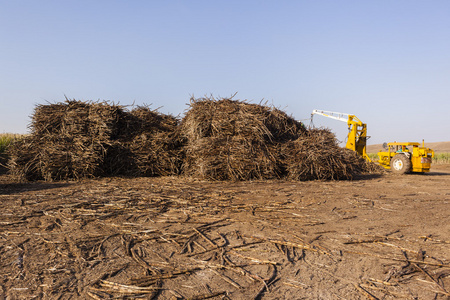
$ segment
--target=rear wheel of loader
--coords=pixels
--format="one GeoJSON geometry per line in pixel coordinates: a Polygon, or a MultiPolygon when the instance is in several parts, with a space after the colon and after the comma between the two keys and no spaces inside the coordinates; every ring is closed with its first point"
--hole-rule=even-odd
{"type": "Polygon", "coordinates": [[[409,158],[406,155],[402,154],[396,154],[391,160],[390,164],[392,172],[399,174],[402,174],[409,173],[411,169],[411,162],[409,158]]]}

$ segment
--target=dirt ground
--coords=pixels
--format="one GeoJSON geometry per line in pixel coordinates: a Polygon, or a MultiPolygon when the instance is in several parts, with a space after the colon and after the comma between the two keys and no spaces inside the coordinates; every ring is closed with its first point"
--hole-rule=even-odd
{"type": "Polygon", "coordinates": [[[175,177],[153,178],[102,178],[77,182],[35,183],[15,183],[6,175],[0,175],[0,299],[242,299],[450,299],[450,165],[436,165],[429,174],[397,176],[389,173],[378,176],[365,176],[352,181],[322,181],[300,182],[278,181],[228,182],[204,182],[175,177]]]}

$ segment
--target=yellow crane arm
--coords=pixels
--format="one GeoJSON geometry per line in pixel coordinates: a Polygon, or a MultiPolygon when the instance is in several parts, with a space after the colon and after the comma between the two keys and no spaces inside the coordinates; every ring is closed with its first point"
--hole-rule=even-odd
{"type": "Polygon", "coordinates": [[[346,122],[349,125],[355,124],[361,127],[363,123],[354,115],[352,114],[342,113],[329,111],[317,110],[316,109],[312,111],[311,117],[316,114],[319,115],[330,118],[340,121],[346,122]]]}
{"type": "Polygon", "coordinates": [[[311,120],[315,114],[319,115],[347,123],[349,131],[347,138],[346,148],[350,149],[357,152],[359,154],[364,158],[371,161],[366,152],[366,142],[369,137],[367,135],[367,128],[366,124],[359,120],[356,116],[351,114],[319,110],[314,109],[311,115],[311,120]]]}

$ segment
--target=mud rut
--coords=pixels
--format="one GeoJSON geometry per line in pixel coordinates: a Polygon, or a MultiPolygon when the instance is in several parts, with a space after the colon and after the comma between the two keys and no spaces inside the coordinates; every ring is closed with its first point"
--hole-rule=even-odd
{"type": "Polygon", "coordinates": [[[202,182],[172,177],[127,179],[123,178],[109,178],[63,183],[11,183],[6,175],[0,177],[0,299],[126,299],[133,298],[156,299],[448,299],[450,295],[450,238],[448,220],[450,208],[450,167],[435,176],[367,177],[357,181],[319,182],[257,181],[253,182],[221,183],[202,182]]]}

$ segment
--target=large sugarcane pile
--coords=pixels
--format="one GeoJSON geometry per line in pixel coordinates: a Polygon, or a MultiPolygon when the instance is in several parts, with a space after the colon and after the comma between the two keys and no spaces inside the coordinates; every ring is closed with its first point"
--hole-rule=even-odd
{"type": "Polygon", "coordinates": [[[286,142],[292,140],[305,133],[306,129],[303,125],[276,108],[225,99],[216,100],[212,98],[203,98],[199,99],[191,99],[190,108],[181,123],[181,131],[187,139],[183,169],[184,174],[199,178],[219,180],[241,180],[282,178],[285,173],[281,159],[281,145],[286,142]]]}
{"type": "Polygon", "coordinates": [[[286,171],[286,175],[289,179],[302,181],[315,179],[328,180],[352,179],[356,175],[364,173],[375,173],[380,171],[379,166],[365,160],[354,151],[339,146],[335,136],[330,130],[313,128],[307,131],[305,134],[300,136],[296,139],[283,144],[282,149],[283,163],[286,171]]]}
{"type": "Polygon", "coordinates": [[[12,174],[27,180],[45,180],[49,181],[114,175],[147,176],[178,174],[181,165],[179,144],[174,133],[179,121],[176,118],[153,111],[146,107],[137,107],[130,111],[125,107],[107,102],[85,102],[66,99],[65,102],[53,104],[39,105],[35,108],[30,126],[31,132],[29,136],[15,144],[9,149],[10,158],[9,165],[12,174]]]}
{"type": "Polygon", "coordinates": [[[161,114],[146,107],[135,107],[130,110],[125,107],[107,102],[86,102],[71,100],[54,104],[39,105],[35,108],[30,126],[31,135],[10,147],[9,165],[12,173],[18,177],[30,180],[60,180],[119,175],[134,176],[160,176],[181,174],[199,179],[218,180],[239,180],[287,178],[293,180],[334,179],[350,179],[361,173],[373,171],[374,167],[352,151],[339,147],[335,137],[328,129],[307,129],[304,125],[277,108],[263,104],[255,104],[229,99],[210,98],[190,99],[190,106],[181,122],[173,116],[161,114]]]}
{"type": "Polygon", "coordinates": [[[199,99],[191,99],[190,108],[180,125],[182,134],[186,137],[185,156],[183,167],[184,174],[203,179],[224,180],[240,180],[286,178],[294,180],[331,179],[352,179],[355,175],[374,170],[374,167],[352,151],[340,147],[334,135],[327,129],[308,129],[302,124],[278,109],[270,106],[251,104],[244,102],[227,99],[203,98],[199,99]]]}

